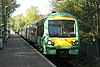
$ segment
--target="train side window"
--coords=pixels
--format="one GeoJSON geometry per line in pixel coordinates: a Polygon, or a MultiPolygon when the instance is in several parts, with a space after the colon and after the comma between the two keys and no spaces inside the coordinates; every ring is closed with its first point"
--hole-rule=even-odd
{"type": "Polygon", "coordinates": [[[43,29],[43,25],[39,25],[41,26],[38,26],[37,31],[37,35],[42,37],[43,35],[44,30],[43,29]]]}
{"type": "Polygon", "coordinates": [[[36,29],[37,28],[34,28],[33,30],[33,34],[35,37],[36,29]]]}
{"type": "Polygon", "coordinates": [[[38,27],[37,25],[37,36],[38,36],[42,37],[44,32],[44,26],[45,18],[43,19],[37,23],[38,27]]]}

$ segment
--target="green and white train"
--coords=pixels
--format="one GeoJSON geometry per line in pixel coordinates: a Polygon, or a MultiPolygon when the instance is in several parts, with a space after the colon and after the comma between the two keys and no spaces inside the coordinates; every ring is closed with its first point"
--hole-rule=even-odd
{"type": "Polygon", "coordinates": [[[35,43],[35,47],[36,45],[42,53],[48,55],[55,55],[59,54],[64,55],[62,54],[67,55],[78,55],[79,53],[80,40],[79,35],[79,31],[77,19],[72,15],[67,13],[54,13],[50,14],[47,16],[37,21],[32,23],[32,24],[27,25],[29,26],[25,26],[23,31],[20,32],[23,32],[24,30],[24,35],[20,34],[23,36],[28,40],[33,42],[35,43]]]}

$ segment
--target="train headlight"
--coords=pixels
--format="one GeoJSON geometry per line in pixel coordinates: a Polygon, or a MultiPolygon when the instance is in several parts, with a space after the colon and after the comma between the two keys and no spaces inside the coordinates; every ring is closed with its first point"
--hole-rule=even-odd
{"type": "Polygon", "coordinates": [[[73,42],[73,46],[77,46],[79,43],[80,42],[77,41],[73,42]]]}
{"type": "Polygon", "coordinates": [[[53,43],[50,39],[48,42],[48,45],[50,45],[54,46],[54,41],[53,43]]]}

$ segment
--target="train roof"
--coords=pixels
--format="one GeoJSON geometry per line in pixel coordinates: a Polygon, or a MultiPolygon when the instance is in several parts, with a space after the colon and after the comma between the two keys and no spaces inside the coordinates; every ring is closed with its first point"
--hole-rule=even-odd
{"type": "Polygon", "coordinates": [[[36,24],[38,22],[33,22],[30,24],[36,24]]]}
{"type": "Polygon", "coordinates": [[[34,24],[35,24],[41,20],[42,20],[51,16],[66,16],[71,17],[75,19],[76,19],[75,16],[74,16],[71,14],[67,13],[63,13],[59,12],[60,13],[53,13],[49,14],[46,16],[34,22],[31,23],[34,24]]]}
{"type": "Polygon", "coordinates": [[[47,16],[66,16],[71,17],[76,19],[75,16],[71,15],[73,14],[66,13],[62,13],[58,12],[60,13],[52,13],[47,16]]]}

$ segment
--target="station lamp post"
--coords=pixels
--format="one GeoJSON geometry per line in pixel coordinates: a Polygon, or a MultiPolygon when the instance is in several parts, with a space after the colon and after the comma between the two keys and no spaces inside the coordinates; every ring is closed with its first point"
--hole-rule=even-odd
{"type": "Polygon", "coordinates": [[[8,37],[8,6],[5,6],[5,15],[4,28],[4,42],[6,42],[8,37]]]}
{"type": "Polygon", "coordinates": [[[0,49],[3,49],[3,41],[2,28],[2,0],[0,0],[0,49]]]}

